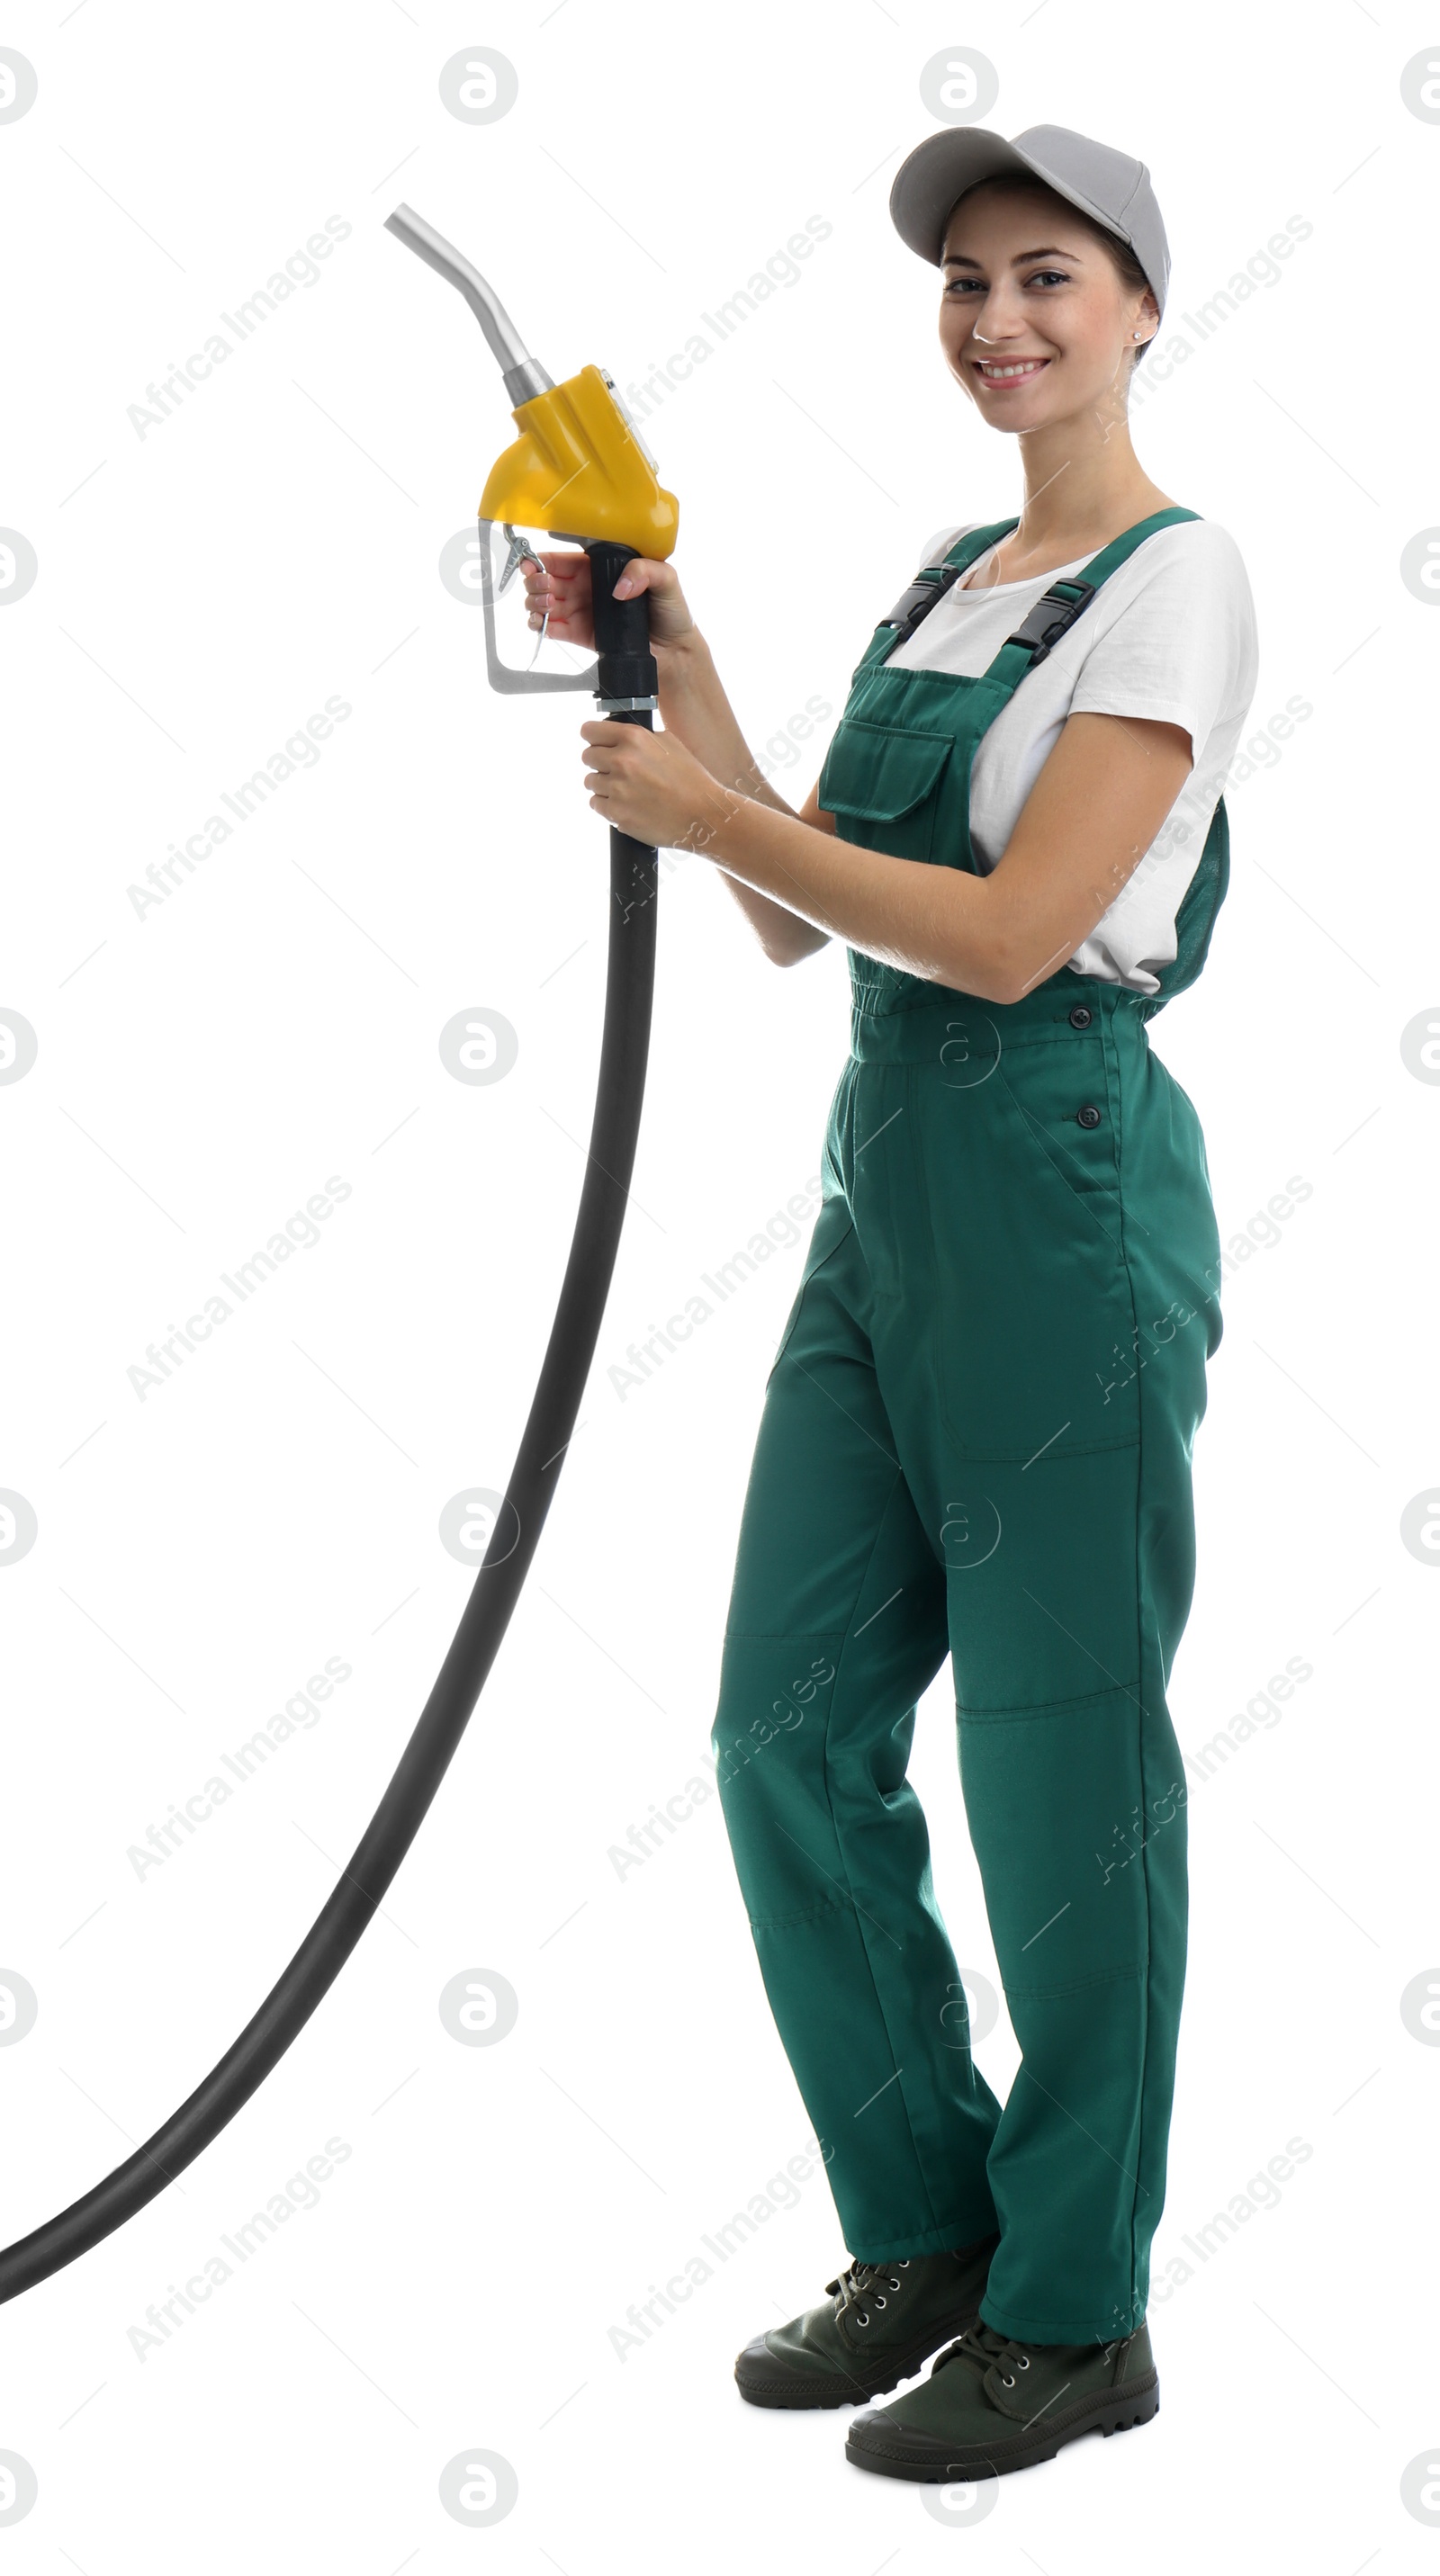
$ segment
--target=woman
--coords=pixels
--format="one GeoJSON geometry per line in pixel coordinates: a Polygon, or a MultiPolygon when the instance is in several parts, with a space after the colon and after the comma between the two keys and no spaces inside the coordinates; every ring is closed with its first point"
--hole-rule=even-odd
{"type": "MultiPolygon", "coordinates": [[[[1218,1337],[1219,1246],[1197,1113],[1150,1049],[1145,1022],[1200,971],[1228,870],[1222,786],[1256,683],[1254,607],[1234,540],[1160,491],[1136,461],[1125,417],[1130,372],[1160,322],[1169,274],[1164,229],[1143,165],[1061,127],[1004,139],[973,128],[937,132],[905,160],[890,199],[901,238],[942,270],[941,348],[982,421],[1018,438],[1025,494],[1019,518],[947,529],[864,655],[817,784],[797,816],[759,775],[669,565],[637,560],[619,587],[649,590],[664,732],[584,724],[592,807],[641,841],[703,852],[723,873],[773,961],[787,966],[838,936],[849,945],[853,1035],[828,1118],[821,1209],[767,1391],[738,1545],[713,1743],[727,1828],[769,2001],[819,2140],[851,2259],[817,2306],[755,2339],[735,2364],[742,2394],[763,2406],[831,2406],[884,2393],[946,2344],[910,2393],[852,2419],[846,2455],[862,2468],[922,2481],[1005,2472],[1155,2414],[1159,2390],[1145,2323],[1151,2240],[1162,2205],[1186,1939],[1184,1772],[1164,1693],[1194,1584],[1191,1451],[1218,1337]],[[961,1980],[932,1889],[926,1821],[905,1776],[918,1701],[949,1651],[954,1669],[963,1796],[1021,2065],[1003,2107],[973,2062],[961,1980]]],[[[532,573],[532,623],[588,644],[588,570],[558,554],[532,573]]]]}

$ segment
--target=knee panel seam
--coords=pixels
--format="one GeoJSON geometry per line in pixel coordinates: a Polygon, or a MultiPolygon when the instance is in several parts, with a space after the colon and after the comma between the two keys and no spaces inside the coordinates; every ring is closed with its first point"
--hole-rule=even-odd
{"type": "Polygon", "coordinates": [[[1006,1999],[1029,2000],[1045,2000],[1071,1996],[1110,1984],[1144,1979],[1148,1972],[1148,1958],[1133,1963],[1096,1972],[1087,1976],[1051,1984],[1020,1985],[1001,1980],[1006,1999]]]}
{"type": "Polygon", "coordinates": [[[748,1917],[752,1931],[784,1930],[805,1924],[832,1913],[853,1915],[856,1910],[853,1902],[838,1898],[827,1897],[806,1908],[787,1913],[757,1917],[752,1914],[748,1917]]]}
{"type": "Polygon", "coordinates": [[[1125,1699],[1138,1707],[1139,1676],[1132,1682],[1120,1682],[1109,1688],[1095,1693],[1013,1707],[972,1707],[957,1705],[957,1718],[962,1727],[969,1722],[993,1725],[1059,1718],[1068,1715],[1082,1716],[1099,1712],[1100,1704],[1125,1699]]]}
{"type": "MultiPolygon", "coordinates": [[[[1023,1447],[999,1450],[970,1447],[956,1438],[948,1447],[948,1455],[965,1464],[1019,1464],[1026,1466],[1044,1463],[1023,1447]]],[[[1122,1435],[1115,1438],[1071,1443],[1058,1440],[1046,1448],[1045,1457],[1069,1459],[1120,1450],[1138,1450],[1142,1443],[1137,1435],[1122,1435]]]]}
{"type": "Polygon", "coordinates": [[[848,1625],[838,1630],[803,1631],[793,1627],[777,1633],[726,1628],[723,1642],[749,1643],[754,1642],[793,1645],[814,1641],[843,1642],[849,1633],[848,1625]]]}

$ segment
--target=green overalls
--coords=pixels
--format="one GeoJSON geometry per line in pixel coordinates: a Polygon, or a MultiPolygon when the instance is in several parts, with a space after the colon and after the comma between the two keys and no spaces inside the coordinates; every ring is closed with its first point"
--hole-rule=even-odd
{"type": "MultiPolygon", "coordinates": [[[[1061,968],[1017,1003],[1000,1005],[897,971],[851,948],[852,1042],[827,1118],[821,1207],[766,1394],[739,1537],[712,1740],[723,1811],[768,1999],[826,2162],[846,2246],[858,2261],[918,2256],[1001,2231],[981,2315],[1000,2330],[1040,2343],[1123,2337],[1146,2313],[1151,2240],[1163,2202],[1187,1924],[1185,1784],[1165,1688],[1194,1585],[1191,1444],[1205,1405],[1205,1361],[1218,1345],[1220,1252],[1200,1123],[1190,1101],[1149,1048],[1145,1020],[1199,971],[1229,870],[1222,802],[1179,916],[1178,953],[1150,997],[1061,968]],[[951,1654],[963,1796],[1021,2066],[1003,2108],[974,2062],[960,1974],[933,1888],[926,1820],[906,1774],[918,1699],[951,1654]]],[[[944,586],[1018,522],[975,529],[916,580],[864,654],[820,777],[819,800],[848,842],[972,872],[969,772],[979,738],[1101,581],[1156,529],[1198,514],[1172,507],[1143,520],[1043,597],[980,678],[885,664],[944,586]]]]}

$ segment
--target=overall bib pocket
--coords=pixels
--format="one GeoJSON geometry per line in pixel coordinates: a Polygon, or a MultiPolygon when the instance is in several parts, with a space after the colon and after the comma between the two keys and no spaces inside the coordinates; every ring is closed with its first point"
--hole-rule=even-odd
{"type": "Polygon", "coordinates": [[[833,738],[817,785],[821,809],[835,814],[841,838],[894,856],[929,861],[942,780],[953,748],[952,737],[846,717],[833,738]]]}

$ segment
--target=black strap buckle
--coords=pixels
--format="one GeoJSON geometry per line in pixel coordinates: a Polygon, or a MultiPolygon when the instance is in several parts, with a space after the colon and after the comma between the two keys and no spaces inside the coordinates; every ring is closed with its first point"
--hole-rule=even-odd
{"type": "Polygon", "coordinates": [[[1035,602],[1019,628],[1006,641],[1027,646],[1031,652],[1031,670],[1045,659],[1094,596],[1096,586],[1071,577],[1062,585],[1052,586],[1035,602]],[[1067,597],[1068,592],[1079,592],[1079,597],[1067,597]]]}
{"type": "Polygon", "coordinates": [[[909,585],[887,617],[879,621],[880,626],[897,628],[897,640],[908,640],[914,630],[966,567],[943,564],[923,567],[909,585]]]}

